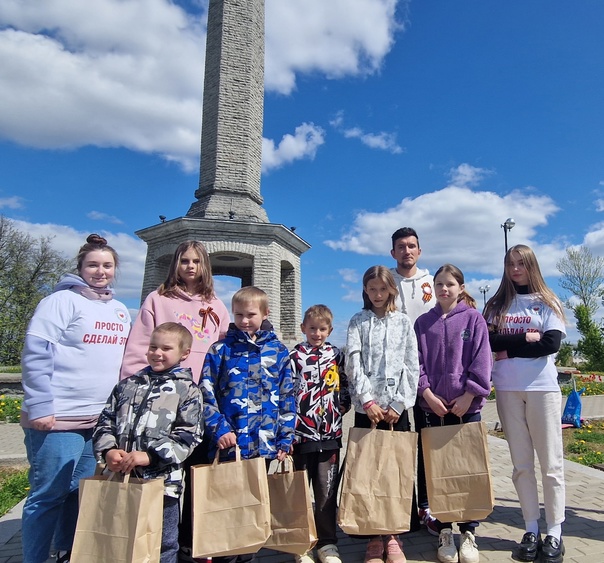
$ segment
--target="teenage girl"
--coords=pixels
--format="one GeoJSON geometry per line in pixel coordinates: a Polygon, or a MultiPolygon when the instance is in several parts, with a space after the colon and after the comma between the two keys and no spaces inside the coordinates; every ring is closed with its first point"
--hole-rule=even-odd
{"type": "Polygon", "coordinates": [[[92,233],[77,254],[77,273],[63,276],[52,293],[40,302],[27,329],[22,357],[22,380],[24,396],[21,424],[24,430],[29,469],[30,490],[23,509],[22,528],[24,562],[29,563],[42,563],[48,560],[51,542],[58,551],[56,561],[62,563],[69,561],[77,521],[79,480],[94,475],[96,465],[92,442],[93,429],[107,399],[118,380],[120,366],[130,325],[130,317],[126,306],[115,299],[112,284],[118,264],[118,255],[103,237],[92,233]]]}
{"type": "MultiPolygon", "coordinates": [[[[374,425],[381,429],[389,429],[391,424],[398,431],[410,431],[407,409],[413,406],[416,398],[419,370],[416,338],[410,321],[407,315],[396,310],[395,300],[398,293],[392,273],[386,266],[373,266],[366,271],[363,277],[363,310],[353,316],[348,326],[346,353],[346,372],[349,376],[350,393],[355,409],[355,427],[368,428],[374,425]]],[[[400,539],[394,535],[372,537],[367,546],[365,563],[381,563],[386,552],[388,563],[402,563],[406,561],[400,539]]]]}
{"type": "Polygon", "coordinates": [[[559,563],[563,562],[564,546],[561,537],[561,525],[565,518],[565,490],[563,449],[561,427],[561,396],[554,359],[565,333],[565,318],[562,304],[543,279],[535,254],[527,245],[517,245],[510,248],[505,256],[503,276],[499,288],[486,305],[484,315],[489,325],[491,346],[495,354],[495,363],[492,376],[497,398],[497,409],[508,443],[514,468],[512,477],[520,502],[526,530],[516,553],[516,558],[525,561],[533,561],[540,555],[543,563],[559,563]],[[534,458],[536,450],[541,469],[546,523],[546,537],[542,543],[539,528],[540,512],[534,458]]]}
{"type": "MultiPolygon", "coordinates": [[[[187,241],[180,244],[173,255],[166,280],[159,288],[148,295],[141,307],[133,326],[127,343],[121,370],[121,378],[129,377],[147,365],[146,353],[149,345],[151,334],[157,326],[165,322],[177,322],[188,328],[194,338],[190,355],[179,365],[191,368],[194,381],[198,384],[206,353],[210,345],[226,335],[231,317],[225,305],[215,294],[210,262],[208,254],[202,243],[197,241],[187,241]]],[[[187,459],[183,465],[185,476],[185,491],[183,495],[183,506],[179,540],[181,547],[180,557],[182,561],[191,560],[190,549],[192,543],[191,534],[191,491],[190,466],[206,462],[207,441],[203,441],[187,459]]]]}
{"type": "Polygon", "coordinates": [[[191,354],[180,366],[191,368],[195,382],[199,382],[201,371],[207,350],[212,343],[225,336],[230,320],[229,313],[224,303],[215,296],[209,256],[203,244],[197,241],[185,241],[178,246],[172,258],[167,278],[159,288],[148,295],[141,307],[134,323],[127,343],[121,370],[121,378],[129,377],[147,365],[146,355],[152,331],[157,326],[165,322],[177,322],[189,329],[193,337],[191,354]]]}
{"type": "MultiPolygon", "coordinates": [[[[476,302],[465,290],[463,273],[454,265],[446,264],[438,269],[434,277],[434,286],[437,303],[434,308],[420,316],[415,324],[419,350],[420,375],[418,389],[418,401],[421,408],[421,418],[417,421],[419,428],[481,421],[480,412],[490,391],[490,378],[492,359],[487,325],[483,317],[476,309],[476,302]]],[[[479,554],[474,535],[478,521],[458,523],[461,534],[459,556],[454,541],[451,523],[444,523],[437,520],[436,524],[439,532],[438,560],[443,563],[479,563],[479,554]]]]}

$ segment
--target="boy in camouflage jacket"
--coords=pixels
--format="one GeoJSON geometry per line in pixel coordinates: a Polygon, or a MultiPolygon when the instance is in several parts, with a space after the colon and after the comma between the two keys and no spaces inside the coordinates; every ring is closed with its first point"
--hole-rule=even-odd
{"type": "Polygon", "coordinates": [[[183,325],[170,322],[159,325],[153,332],[147,355],[149,366],[117,384],[100,416],[93,434],[94,453],[99,461],[106,461],[109,471],[127,473],[133,472],[145,479],[164,478],[164,503],[161,563],[177,563],[178,545],[179,499],[182,492],[182,463],[201,441],[203,432],[202,401],[199,388],[194,384],[190,368],[179,368],[179,363],[189,355],[192,342],[191,334],[183,325]]]}

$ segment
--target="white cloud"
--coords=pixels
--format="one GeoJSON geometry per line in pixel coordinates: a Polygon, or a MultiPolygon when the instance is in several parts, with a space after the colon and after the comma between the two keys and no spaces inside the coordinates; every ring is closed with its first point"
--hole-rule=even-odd
{"type": "Polygon", "coordinates": [[[500,195],[494,192],[473,190],[460,184],[475,184],[485,172],[465,165],[456,169],[453,178],[458,185],[449,185],[438,191],[423,194],[414,198],[405,198],[397,205],[383,212],[361,211],[356,214],[352,224],[338,240],[326,240],[325,244],[335,250],[348,251],[365,255],[380,255],[389,258],[391,235],[395,230],[403,226],[411,226],[418,231],[422,250],[421,265],[433,270],[446,262],[452,262],[465,271],[499,274],[501,270],[504,248],[503,232],[500,226],[506,217],[513,217],[517,225],[508,233],[509,244],[523,243],[528,244],[535,250],[545,275],[557,275],[555,264],[564,252],[564,240],[542,245],[536,237],[537,228],[546,225],[548,221],[559,209],[553,200],[547,195],[541,195],[532,189],[515,190],[505,195],[500,195]]]}
{"type": "Polygon", "coordinates": [[[342,286],[348,291],[342,296],[342,301],[352,302],[361,304],[363,303],[362,294],[362,288],[347,288],[346,286],[342,286]]]}
{"type": "MultiPolygon", "coordinates": [[[[99,232],[118,253],[120,263],[115,283],[117,298],[121,300],[133,300],[138,301],[140,297],[146,256],[146,243],[128,234],[119,232],[115,233],[103,230],[99,232]]],[[[54,249],[61,253],[67,258],[72,258],[76,256],[79,249],[85,242],[89,232],[82,232],[67,226],[49,223],[43,224],[13,220],[16,228],[27,233],[36,238],[43,236],[53,237],[51,243],[54,249]]]]}
{"type": "Polygon", "coordinates": [[[12,196],[7,198],[0,198],[0,209],[6,208],[13,209],[19,209],[23,207],[23,198],[16,196],[12,196]]]}
{"type": "Polygon", "coordinates": [[[277,146],[272,140],[263,139],[262,150],[262,169],[264,173],[280,167],[286,164],[303,158],[314,159],[317,150],[324,142],[325,133],[323,129],[311,123],[304,123],[295,129],[295,135],[285,134],[277,146]]]}
{"type": "Polygon", "coordinates": [[[474,187],[480,184],[481,181],[492,172],[486,169],[475,167],[467,163],[463,163],[449,171],[449,175],[452,186],[465,187],[474,187]]]}
{"type": "MultiPolygon", "coordinates": [[[[75,2],[71,0],[4,0],[0,4],[0,58],[3,62],[0,77],[0,138],[31,147],[46,149],[71,149],[89,145],[100,147],[122,147],[139,152],[158,154],[192,172],[198,170],[207,2],[188,3],[189,10],[200,4],[199,12],[193,13],[168,0],[96,0],[92,2],[75,2]]],[[[297,74],[317,72],[333,78],[377,72],[393,44],[395,32],[403,27],[395,19],[396,0],[267,0],[266,5],[266,68],[265,81],[267,89],[286,94],[294,90],[297,74]]],[[[273,141],[265,140],[266,170],[303,158],[311,157],[324,139],[315,125],[311,139],[300,133],[286,135],[276,150],[273,141]]],[[[389,139],[378,135],[367,142],[389,145],[389,139]]]]}
{"type": "Polygon", "coordinates": [[[596,208],[596,211],[600,212],[604,211],[604,199],[596,199],[594,203],[596,208]]]}
{"type": "Polygon", "coordinates": [[[393,154],[401,154],[406,150],[398,145],[396,134],[387,132],[373,133],[368,133],[359,127],[344,127],[344,119],[343,112],[338,112],[335,118],[330,121],[330,125],[340,132],[346,138],[354,138],[358,139],[365,145],[371,148],[376,149],[385,150],[393,154]]]}
{"type": "Polygon", "coordinates": [[[361,280],[361,276],[357,270],[349,268],[343,268],[338,270],[339,274],[345,282],[350,283],[357,283],[361,280]]]}
{"type": "Polygon", "coordinates": [[[87,213],[87,217],[93,220],[106,221],[115,224],[123,224],[123,221],[116,217],[102,212],[94,211],[90,211],[92,212],[87,213]]]}
{"type": "MultiPolygon", "coordinates": [[[[295,87],[296,74],[317,72],[331,78],[369,74],[377,71],[393,45],[395,32],[404,28],[402,22],[397,22],[395,16],[397,0],[296,0],[266,0],[266,87],[288,95],[295,87]]],[[[400,4],[406,5],[406,0],[400,4]]]]}

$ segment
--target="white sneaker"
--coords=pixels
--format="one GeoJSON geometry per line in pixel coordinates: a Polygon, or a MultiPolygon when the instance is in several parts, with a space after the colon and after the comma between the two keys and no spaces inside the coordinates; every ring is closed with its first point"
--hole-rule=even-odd
{"type": "Polygon", "coordinates": [[[328,544],[316,550],[321,563],[342,563],[339,554],[337,547],[333,544],[328,544]]]}
{"type": "Polygon", "coordinates": [[[301,555],[295,555],[295,562],[298,563],[315,563],[315,561],[312,555],[312,550],[310,550],[305,553],[301,555]]]}
{"type": "Polygon", "coordinates": [[[466,530],[461,536],[460,541],[459,557],[460,555],[460,563],[478,563],[480,558],[474,534],[466,530]]]}
{"type": "Polygon", "coordinates": [[[455,545],[452,528],[444,528],[439,535],[439,545],[437,553],[438,560],[442,563],[458,563],[458,553],[455,545]]]}

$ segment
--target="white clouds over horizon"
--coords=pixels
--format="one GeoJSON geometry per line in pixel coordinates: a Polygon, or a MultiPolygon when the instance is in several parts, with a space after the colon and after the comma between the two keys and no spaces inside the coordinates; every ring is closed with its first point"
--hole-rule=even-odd
{"type": "MultiPolygon", "coordinates": [[[[0,6],[0,57],[4,63],[0,79],[0,138],[38,149],[72,149],[90,145],[101,147],[120,147],[144,153],[157,154],[191,172],[198,170],[207,2],[197,14],[189,13],[168,0],[98,0],[89,4],[69,0],[5,0],[0,6]]],[[[266,0],[266,89],[288,95],[296,88],[297,73],[319,73],[331,78],[361,75],[377,72],[394,42],[394,34],[403,28],[395,19],[397,0],[332,0],[328,3],[317,0],[266,0]]],[[[265,139],[263,169],[267,171],[302,158],[311,158],[324,140],[320,127],[302,124],[292,133],[285,132],[277,149],[274,141],[265,139]]],[[[387,136],[369,135],[364,142],[388,146],[393,142],[387,136]]]]}
{"type": "Polygon", "coordinates": [[[555,263],[565,249],[564,241],[547,244],[540,243],[536,238],[537,229],[544,226],[560,209],[551,197],[541,194],[529,188],[518,189],[504,195],[489,191],[481,191],[475,188],[491,172],[464,163],[450,171],[451,183],[439,190],[404,199],[397,205],[382,212],[359,211],[353,219],[351,227],[347,226],[346,233],[336,240],[326,240],[325,244],[334,250],[347,251],[363,255],[389,255],[392,232],[403,226],[410,226],[417,229],[422,249],[422,263],[431,269],[436,268],[446,262],[455,262],[464,270],[494,274],[501,271],[501,262],[503,255],[503,237],[500,225],[503,217],[514,217],[517,226],[509,233],[510,245],[519,242],[531,245],[539,257],[545,275],[556,275],[555,263]]]}

